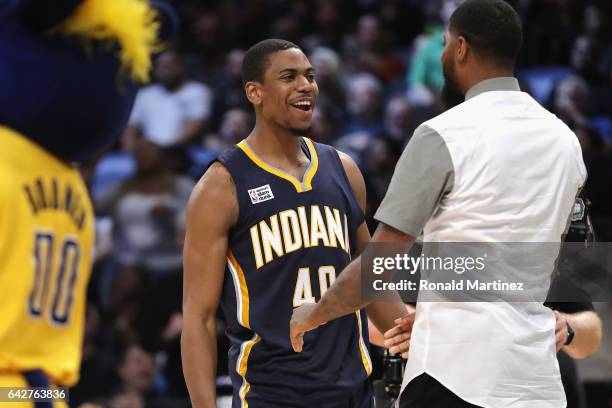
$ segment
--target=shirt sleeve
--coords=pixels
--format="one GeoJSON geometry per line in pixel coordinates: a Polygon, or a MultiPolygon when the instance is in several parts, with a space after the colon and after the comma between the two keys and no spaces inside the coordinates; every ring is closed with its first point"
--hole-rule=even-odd
{"type": "Polygon", "coordinates": [[[428,126],[422,125],[416,129],[398,162],[386,194],[375,215],[376,220],[415,237],[422,232],[423,228],[434,212],[444,195],[452,190],[454,183],[454,170],[451,157],[445,142],[437,132],[428,126]]]}

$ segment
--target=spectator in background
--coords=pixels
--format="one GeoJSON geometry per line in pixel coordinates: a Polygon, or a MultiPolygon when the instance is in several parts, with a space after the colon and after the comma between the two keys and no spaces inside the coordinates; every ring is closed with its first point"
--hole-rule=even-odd
{"type": "Polygon", "coordinates": [[[602,66],[601,47],[592,37],[581,36],[576,39],[571,55],[571,62],[574,74],[562,79],[558,84],[554,92],[553,108],[556,114],[571,127],[588,127],[590,120],[593,116],[612,116],[612,93],[610,89],[611,79],[602,66]]]}
{"type": "Polygon", "coordinates": [[[342,83],[341,60],[339,56],[334,50],[324,47],[316,47],[308,57],[315,70],[318,85],[320,92],[319,97],[317,102],[318,106],[325,104],[329,112],[336,121],[340,121],[344,118],[345,114],[346,96],[344,87],[342,83]]]}
{"type": "Polygon", "coordinates": [[[602,47],[596,39],[585,35],[580,35],[574,42],[571,52],[571,65],[577,75],[581,77],[585,80],[592,86],[601,84],[606,79],[603,71],[600,65],[602,60],[602,47]]]}
{"type": "Polygon", "coordinates": [[[238,143],[248,135],[253,125],[253,119],[251,114],[246,110],[242,108],[234,108],[225,112],[224,114],[217,134],[211,134],[206,137],[204,144],[205,148],[219,152],[221,152],[230,147],[238,143]]]}
{"type": "Polygon", "coordinates": [[[582,78],[572,75],[560,81],[556,90],[553,105],[554,112],[567,124],[571,127],[580,126],[586,126],[588,123],[588,119],[585,114],[589,96],[589,89],[588,85],[582,78]]]}
{"type": "Polygon", "coordinates": [[[394,150],[390,141],[385,138],[374,138],[369,140],[364,152],[362,160],[363,164],[363,173],[366,174],[365,179],[367,193],[366,218],[370,230],[374,230],[376,226],[373,216],[376,210],[379,206],[389,185],[393,172],[401,150],[394,150]]]}
{"type": "Polygon", "coordinates": [[[151,285],[145,293],[142,300],[142,306],[136,324],[139,340],[144,350],[150,353],[163,352],[166,358],[163,370],[167,385],[167,395],[175,400],[186,402],[188,395],[183,376],[180,351],[180,338],[182,327],[182,271],[180,267],[151,285]]]}
{"type": "Polygon", "coordinates": [[[205,10],[196,8],[185,18],[188,30],[186,34],[189,39],[193,53],[188,56],[190,77],[205,83],[210,84],[215,83],[223,69],[226,49],[225,48],[226,44],[225,39],[226,34],[221,15],[211,10],[205,10]]]}
{"type": "Polygon", "coordinates": [[[332,112],[337,112],[333,107],[329,106],[329,102],[321,101],[319,96],[319,101],[317,102],[317,106],[313,113],[311,138],[317,142],[326,144],[333,145],[335,140],[338,138],[338,130],[339,122],[332,112]]]}
{"type": "Polygon", "coordinates": [[[251,107],[245,95],[242,83],[241,74],[241,69],[244,53],[244,49],[233,49],[227,54],[225,68],[214,85],[214,91],[212,115],[210,129],[218,129],[224,114],[231,109],[238,108],[250,111],[251,107]]]}
{"type": "Polygon", "coordinates": [[[408,95],[413,103],[424,106],[434,105],[435,95],[439,93],[444,84],[444,79],[442,73],[442,67],[440,63],[440,55],[444,47],[443,42],[444,28],[440,26],[431,27],[429,35],[425,38],[421,37],[415,40],[415,51],[412,57],[408,73],[408,95]]]}
{"type": "MultiPolygon", "coordinates": [[[[345,29],[346,18],[340,18],[339,5],[339,0],[317,0],[314,9],[314,21],[315,27],[313,33],[306,36],[302,42],[304,49],[310,53],[317,47],[326,47],[337,50],[341,48],[345,29]]],[[[345,15],[344,9],[341,15],[345,15]]]]}
{"type": "Polygon", "coordinates": [[[434,104],[435,99],[439,94],[444,84],[444,79],[440,60],[440,56],[444,47],[443,38],[445,27],[448,23],[451,14],[462,1],[457,0],[443,0],[440,5],[439,18],[441,21],[430,26],[427,33],[417,37],[414,42],[414,51],[408,72],[408,95],[411,102],[416,105],[423,106],[430,106],[434,104]]]}
{"type": "Polygon", "coordinates": [[[137,95],[132,113],[124,135],[124,146],[128,151],[132,148],[138,135],[161,146],[171,146],[187,144],[195,141],[202,134],[211,111],[212,96],[208,87],[203,84],[187,80],[185,76],[185,66],[180,56],[175,51],[166,51],[155,61],[154,76],[158,82],[142,89],[137,95]]]}
{"type": "Polygon", "coordinates": [[[165,406],[158,394],[154,389],[155,370],[156,372],[154,356],[144,351],[140,345],[135,343],[126,347],[117,371],[120,382],[118,389],[108,398],[108,405],[112,408],[161,408],[165,406]]]}
{"type": "MultiPolygon", "coordinates": [[[[604,57],[604,48],[597,38],[593,36],[582,35],[576,39],[572,48],[571,57],[571,65],[576,75],[583,79],[586,83],[588,95],[585,100],[582,112],[589,117],[600,115],[612,115],[612,93],[610,89],[611,82],[609,75],[611,67],[609,66],[611,56],[607,55],[608,61],[604,57]]],[[[612,41],[608,47],[608,51],[612,50],[612,41]]]]}
{"type": "MultiPolygon", "coordinates": [[[[398,152],[402,151],[405,145],[409,140],[417,125],[416,121],[413,118],[413,108],[405,97],[399,96],[393,98],[388,102],[385,110],[384,127],[384,137],[388,140],[391,145],[390,147],[393,151],[398,152]]],[[[396,156],[395,160],[399,159],[396,156]]]]}
{"type": "Polygon", "coordinates": [[[584,32],[589,36],[597,38],[603,42],[609,41],[612,29],[611,22],[602,11],[601,7],[595,4],[590,4],[585,7],[583,18],[583,22],[584,32]]]}
{"type": "Polygon", "coordinates": [[[102,323],[100,314],[98,309],[93,303],[88,303],[86,311],[86,316],[85,331],[82,351],[83,355],[80,372],[80,378],[78,384],[74,387],[70,389],[70,401],[73,406],[78,406],[81,402],[90,401],[105,394],[109,388],[114,387],[116,383],[115,374],[115,368],[116,360],[114,354],[108,352],[99,347],[97,343],[102,323]]]}
{"type": "Polygon", "coordinates": [[[349,117],[344,133],[349,138],[351,133],[362,132],[374,137],[382,131],[383,87],[381,83],[376,77],[371,74],[365,73],[360,73],[349,78],[347,88],[348,88],[347,105],[349,117]]]}
{"type": "Polygon", "coordinates": [[[359,72],[364,71],[374,75],[380,79],[386,84],[393,82],[397,77],[403,74],[404,70],[403,64],[400,58],[391,51],[389,41],[387,34],[383,29],[379,17],[371,14],[367,14],[358,19],[355,38],[350,38],[345,46],[346,56],[352,66],[352,72],[359,72]]]}
{"type": "MultiPolygon", "coordinates": [[[[134,268],[143,272],[146,281],[156,279],[181,266],[182,262],[181,248],[176,238],[180,232],[179,223],[191,190],[194,184],[192,180],[175,174],[165,165],[164,149],[147,139],[137,138],[134,148],[134,153],[137,167],[135,176],[112,186],[95,201],[98,214],[111,216],[113,223],[113,247],[110,255],[117,268],[105,278],[112,282],[118,272],[121,281],[134,273],[134,268]]],[[[121,298],[116,289],[112,295],[121,298]]]]}

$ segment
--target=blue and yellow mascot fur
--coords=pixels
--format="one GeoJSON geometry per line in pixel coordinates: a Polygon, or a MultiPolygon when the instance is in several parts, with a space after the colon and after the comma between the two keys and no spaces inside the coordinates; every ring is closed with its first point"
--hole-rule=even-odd
{"type": "MultiPolygon", "coordinates": [[[[19,387],[57,390],[59,386],[72,386],[78,381],[84,326],[87,287],[93,259],[94,215],[87,188],[75,164],[95,157],[117,140],[126,125],[138,87],[148,82],[153,57],[176,28],[176,18],[171,8],[163,3],[144,0],[0,0],[0,298],[0,387],[19,387]]],[[[63,402],[51,404],[40,402],[35,407],[66,406],[63,402]]]]}
{"type": "Polygon", "coordinates": [[[148,81],[152,56],[175,28],[176,22],[172,9],[162,2],[148,2],[144,0],[0,0],[0,124],[13,129],[59,157],[69,160],[83,160],[91,157],[112,143],[120,134],[127,122],[137,88],[148,81]]]}

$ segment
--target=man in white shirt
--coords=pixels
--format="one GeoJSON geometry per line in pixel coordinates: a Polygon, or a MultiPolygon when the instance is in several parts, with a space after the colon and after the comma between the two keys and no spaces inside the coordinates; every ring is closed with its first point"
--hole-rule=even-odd
{"type": "Polygon", "coordinates": [[[170,146],[192,142],[197,137],[202,135],[206,122],[210,115],[212,103],[212,93],[206,85],[196,82],[186,80],[184,64],[179,55],[172,51],[165,51],[157,60],[155,64],[154,73],[157,83],[146,87],[139,91],[135,100],[134,107],[125,133],[124,144],[129,149],[133,144],[134,138],[140,135],[160,146],[170,146]]]}
{"type": "MultiPolygon", "coordinates": [[[[555,316],[543,304],[561,238],[566,230],[575,197],[586,179],[586,172],[577,138],[561,121],[520,90],[512,73],[522,40],[520,19],[514,10],[502,0],[468,0],[458,7],[451,17],[442,57],[446,86],[465,95],[465,102],[419,126],[400,158],[386,195],[375,217],[381,223],[373,237],[372,242],[411,243],[423,232],[425,243],[466,242],[473,246],[508,242],[521,243],[519,247],[531,250],[543,242],[555,249],[534,260],[532,252],[512,258],[503,257],[486,272],[509,279],[522,274],[541,284],[530,288],[541,302],[424,302],[420,293],[410,344],[410,351],[399,407],[559,408],[566,405],[555,353],[555,316]]],[[[294,311],[290,333],[296,352],[302,349],[304,332],[368,304],[361,295],[360,258],[356,258],[340,275],[318,304],[304,306],[294,311]]],[[[410,321],[401,323],[408,331],[412,325],[410,321]]]]}

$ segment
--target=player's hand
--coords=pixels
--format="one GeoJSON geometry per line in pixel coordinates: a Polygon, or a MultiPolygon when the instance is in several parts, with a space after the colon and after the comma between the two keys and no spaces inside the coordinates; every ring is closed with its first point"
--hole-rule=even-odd
{"type": "Polygon", "coordinates": [[[396,354],[401,353],[403,358],[408,358],[408,354],[412,330],[415,318],[415,313],[411,313],[410,315],[395,320],[396,326],[384,333],[384,339],[385,337],[384,346],[389,349],[390,354],[396,354]]]}
{"type": "Polygon", "coordinates": [[[568,334],[567,324],[567,320],[559,312],[555,311],[554,312],[556,320],[555,330],[556,344],[556,351],[558,352],[564,345],[567,340],[568,334]]]}
{"type": "Polygon", "coordinates": [[[290,324],[290,338],[294,352],[301,352],[303,347],[303,339],[304,333],[313,330],[320,325],[311,321],[312,312],[316,306],[316,304],[306,303],[294,309],[290,324]]]}

